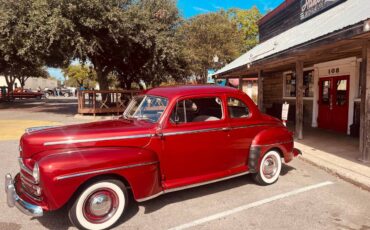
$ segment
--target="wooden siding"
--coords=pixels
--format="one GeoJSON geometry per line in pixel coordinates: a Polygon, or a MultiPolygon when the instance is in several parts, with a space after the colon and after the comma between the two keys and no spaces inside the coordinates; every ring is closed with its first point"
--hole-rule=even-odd
{"type": "Polygon", "coordinates": [[[264,108],[271,108],[273,103],[280,103],[282,102],[283,94],[283,73],[281,72],[274,72],[276,73],[269,74],[264,75],[263,88],[263,100],[264,108]]]}
{"type": "MultiPolygon", "coordinates": [[[[265,74],[263,84],[263,102],[264,108],[268,110],[268,109],[272,108],[274,104],[281,104],[286,101],[289,105],[290,103],[290,108],[295,109],[295,99],[283,99],[283,72],[275,72],[273,73],[265,74]]],[[[303,102],[303,124],[306,126],[310,126],[312,122],[313,105],[313,101],[304,99],[303,102]]],[[[294,122],[294,119],[290,119],[288,120],[294,122]]]]}
{"type": "Polygon", "coordinates": [[[264,21],[259,24],[259,36],[260,42],[262,42],[279,34],[301,23],[300,16],[300,2],[299,0],[295,0],[294,2],[283,9],[275,15],[268,20],[264,21]]]}

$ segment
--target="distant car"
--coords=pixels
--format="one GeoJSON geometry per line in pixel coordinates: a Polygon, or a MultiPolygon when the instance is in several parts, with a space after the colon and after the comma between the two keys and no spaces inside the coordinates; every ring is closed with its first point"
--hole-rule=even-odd
{"type": "Polygon", "coordinates": [[[227,87],[213,86],[180,86],[151,89],[133,99],[120,119],[59,127],[43,127],[27,129],[20,141],[20,173],[13,178],[9,173],[5,178],[5,188],[9,207],[16,207],[29,216],[42,216],[44,212],[68,207],[70,221],[80,229],[109,229],[128,211],[130,197],[139,202],[151,199],[163,194],[219,181],[251,173],[257,184],[270,185],[278,180],[282,166],[282,158],[286,164],[301,152],[294,148],[293,135],[280,120],[261,113],[251,99],[239,90],[227,87]]]}
{"type": "Polygon", "coordinates": [[[49,96],[54,96],[54,91],[50,89],[46,88],[43,90],[43,92],[46,98],[51,97],[49,96]]]}
{"type": "Polygon", "coordinates": [[[26,89],[18,88],[13,91],[12,96],[14,98],[23,99],[30,98],[34,98],[41,99],[44,95],[44,93],[40,92],[33,92],[32,90],[26,89]]]}
{"type": "MultiPolygon", "coordinates": [[[[65,88],[59,88],[60,92],[59,90],[59,96],[67,97],[69,97],[73,96],[73,93],[71,89],[65,88]]],[[[44,93],[46,98],[47,98],[51,96],[58,96],[56,93],[56,90],[52,90],[47,88],[45,90],[44,88],[44,93]]]]}
{"type": "Polygon", "coordinates": [[[61,88],[60,91],[60,96],[69,97],[74,96],[72,90],[67,88],[61,88]]]}

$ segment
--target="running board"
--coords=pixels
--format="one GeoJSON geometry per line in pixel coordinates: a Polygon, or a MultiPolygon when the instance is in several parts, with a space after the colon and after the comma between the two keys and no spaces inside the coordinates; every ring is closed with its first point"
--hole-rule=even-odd
{"type": "Polygon", "coordinates": [[[217,179],[199,183],[193,184],[175,188],[165,190],[151,196],[140,199],[138,199],[135,201],[142,202],[143,202],[157,197],[163,194],[174,192],[187,189],[196,187],[209,184],[218,182],[241,176],[248,174],[249,174],[249,171],[245,171],[245,172],[240,173],[225,177],[224,177],[217,179]]]}

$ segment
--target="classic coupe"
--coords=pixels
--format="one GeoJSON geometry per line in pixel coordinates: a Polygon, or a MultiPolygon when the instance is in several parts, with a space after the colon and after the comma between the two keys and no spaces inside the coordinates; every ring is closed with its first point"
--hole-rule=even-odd
{"type": "Polygon", "coordinates": [[[282,158],[286,164],[301,152],[293,147],[293,134],[278,119],[262,114],[251,99],[239,90],[227,87],[205,86],[194,86],[161,87],[148,90],[137,96],[130,102],[122,117],[113,120],[58,127],[43,127],[29,128],[21,138],[19,148],[19,158],[20,172],[13,178],[9,173],[5,177],[5,188],[9,207],[16,207],[25,214],[38,217],[45,212],[59,209],[65,206],[69,209],[69,219],[76,227],[84,229],[106,229],[114,225],[127,210],[131,197],[138,202],[149,200],[163,194],[249,174],[261,185],[270,185],[277,181],[282,167],[282,158]]]}

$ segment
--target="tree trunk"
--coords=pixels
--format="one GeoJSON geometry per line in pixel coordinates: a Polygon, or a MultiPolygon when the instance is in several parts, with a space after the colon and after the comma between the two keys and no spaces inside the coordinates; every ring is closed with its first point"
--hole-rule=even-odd
{"type": "MultiPolygon", "coordinates": [[[[94,66],[97,76],[97,80],[99,84],[99,89],[102,90],[109,90],[109,83],[107,77],[109,72],[103,69],[101,64],[99,63],[95,63],[94,66]]],[[[110,94],[106,93],[102,93],[101,95],[102,97],[102,101],[105,102],[106,105],[109,105],[111,101],[110,94]]]]}
{"type": "Polygon", "coordinates": [[[25,85],[25,83],[28,78],[29,77],[20,76],[22,77],[17,77],[18,81],[19,80],[21,88],[23,89],[25,85]]]}
{"type": "Polygon", "coordinates": [[[13,89],[16,78],[12,76],[6,75],[5,74],[5,78],[8,88],[8,93],[14,92],[13,91],[13,89]]]}

